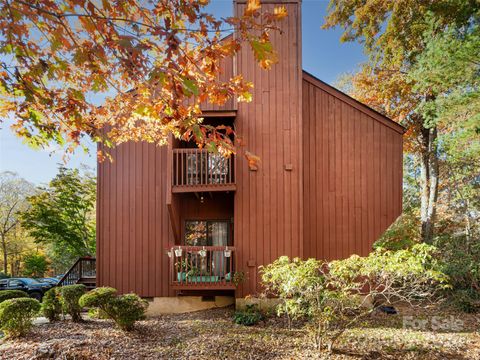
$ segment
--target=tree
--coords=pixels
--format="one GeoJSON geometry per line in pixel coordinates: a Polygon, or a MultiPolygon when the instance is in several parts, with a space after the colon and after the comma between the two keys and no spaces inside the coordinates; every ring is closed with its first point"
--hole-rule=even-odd
{"type": "Polygon", "coordinates": [[[28,198],[30,208],[22,214],[22,226],[28,230],[37,243],[48,244],[76,257],[95,254],[95,216],[96,182],[94,177],[87,173],[82,175],[78,169],[68,169],[60,166],[58,175],[50,183],[48,188],[40,189],[37,194],[28,198]]]}
{"type": "Polygon", "coordinates": [[[223,127],[216,128],[202,124],[200,103],[205,101],[222,105],[229,98],[236,97],[240,101],[250,101],[252,84],[237,75],[225,81],[219,80],[220,61],[237,53],[244,44],[248,44],[260,66],[267,69],[278,60],[269,39],[269,33],[276,30],[275,23],[287,15],[285,6],[276,7],[273,13],[263,12],[259,0],[248,0],[246,11],[238,16],[220,19],[204,11],[210,0],[108,1],[78,0],[37,1],[5,0],[0,5],[0,52],[3,56],[0,66],[0,115],[4,118],[10,115],[15,121],[13,128],[18,134],[34,146],[43,146],[50,142],[66,145],[71,152],[86,135],[109,146],[131,140],[165,144],[170,133],[179,138],[193,138],[199,146],[208,146],[227,153],[232,151],[231,129],[223,127]],[[235,29],[235,36],[224,37],[235,29]]]}
{"type": "Polygon", "coordinates": [[[12,235],[19,225],[20,221],[20,213],[28,207],[27,196],[32,194],[34,188],[32,184],[21,178],[17,174],[10,172],[2,172],[0,175],[0,238],[3,255],[3,271],[6,275],[8,271],[8,267],[9,245],[16,240],[16,237],[12,235]]]}
{"type": "Polygon", "coordinates": [[[39,278],[43,277],[49,266],[49,263],[45,255],[37,253],[32,253],[25,256],[23,260],[24,262],[24,267],[23,272],[25,276],[39,278]]]}
{"type": "Polygon", "coordinates": [[[440,155],[439,142],[439,113],[431,112],[431,108],[437,103],[439,92],[430,87],[421,85],[422,78],[416,75],[416,64],[422,61],[421,56],[426,52],[432,39],[451,28],[463,28],[478,20],[480,5],[476,0],[450,0],[418,2],[414,0],[390,1],[386,0],[358,2],[352,0],[330,1],[328,14],[323,27],[329,28],[338,25],[344,27],[343,41],[357,40],[363,43],[370,60],[361,67],[360,71],[351,77],[351,94],[361,101],[366,103],[395,120],[408,126],[406,149],[416,154],[420,170],[421,202],[420,211],[422,240],[430,244],[433,240],[438,197],[440,169],[439,164],[440,155]],[[429,31],[431,36],[426,36],[429,31]]]}

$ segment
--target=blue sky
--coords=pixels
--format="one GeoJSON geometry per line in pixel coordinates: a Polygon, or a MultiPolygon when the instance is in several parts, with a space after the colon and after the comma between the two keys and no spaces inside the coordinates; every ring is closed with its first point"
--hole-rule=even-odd
{"type": "MultiPolygon", "coordinates": [[[[341,29],[327,30],[322,30],[321,25],[326,12],[328,1],[324,0],[303,0],[302,6],[303,68],[324,81],[331,84],[343,73],[353,71],[365,58],[360,45],[355,43],[340,43],[339,39],[341,34],[341,29]]],[[[33,150],[26,145],[12,133],[8,127],[8,120],[0,124],[0,171],[14,171],[27,180],[36,184],[47,183],[56,173],[58,164],[64,162],[62,149],[33,150]]],[[[84,154],[80,149],[66,161],[66,167],[78,167],[84,164],[94,169],[96,165],[95,145],[89,146],[93,151],[89,154],[84,154]]],[[[212,0],[209,11],[219,16],[230,16],[232,9],[232,0],[212,0]]]]}

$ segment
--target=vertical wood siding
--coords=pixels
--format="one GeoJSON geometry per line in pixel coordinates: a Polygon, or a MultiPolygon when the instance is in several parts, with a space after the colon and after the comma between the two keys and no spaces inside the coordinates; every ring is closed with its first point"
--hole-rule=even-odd
{"type": "Polygon", "coordinates": [[[329,260],[348,257],[353,254],[366,255],[371,251],[373,243],[402,212],[402,128],[384,118],[325,84],[312,79],[310,75],[304,75],[303,88],[303,159],[304,185],[303,189],[304,205],[304,258],[312,257],[329,260]]]}
{"type": "MultiPolygon", "coordinates": [[[[236,296],[242,297],[248,294],[255,294],[258,288],[259,277],[257,269],[259,265],[270,263],[280,255],[301,256],[303,250],[302,233],[302,201],[301,188],[302,184],[301,137],[301,53],[300,8],[298,1],[282,1],[287,9],[289,16],[279,24],[284,33],[272,32],[273,47],[278,51],[280,61],[268,71],[262,70],[257,64],[247,46],[242,49],[236,60],[237,72],[254,83],[252,103],[239,103],[235,124],[237,132],[246,145],[241,151],[247,150],[262,158],[258,171],[250,171],[242,154],[237,155],[237,190],[235,196],[235,215],[234,242],[238,252],[239,270],[245,271],[247,279],[237,291],[236,296]],[[292,171],[287,171],[285,167],[291,167],[292,171]]],[[[245,1],[236,1],[235,6],[235,14],[243,14],[245,7],[245,1]]],[[[264,10],[273,11],[274,3],[264,2],[264,10]]]]}
{"type": "Polygon", "coordinates": [[[116,288],[122,293],[134,292],[146,297],[165,296],[173,296],[174,292],[170,290],[168,282],[168,259],[164,250],[174,243],[166,202],[166,187],[167,179],[165,170],[167,162],[167,148],[143,143],[126,143],[110,151],[114,162],[105,161],[98,164],[97,234],[97,286],[111,286],[116,288]]]}

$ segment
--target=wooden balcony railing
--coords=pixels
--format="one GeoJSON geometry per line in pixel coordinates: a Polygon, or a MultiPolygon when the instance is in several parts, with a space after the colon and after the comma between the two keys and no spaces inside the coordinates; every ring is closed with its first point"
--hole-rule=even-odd
{"type": "Polygon", "coordinates": [[[235,183],[234,160],[233,155],[227,158],[219,154],[211,153],[204,149],[173,148],[172,192],[212,191],[226,191],[235,190],[235,183]]]}
{"type": "Polygon", "coordinates": [[[171,286],[176,289],[181,290],[207,290],[230,289],[235,289],[235,248],[230,246],[175,246],[168,250],[168,254],[170,262],[170,272],[171,286]]]}

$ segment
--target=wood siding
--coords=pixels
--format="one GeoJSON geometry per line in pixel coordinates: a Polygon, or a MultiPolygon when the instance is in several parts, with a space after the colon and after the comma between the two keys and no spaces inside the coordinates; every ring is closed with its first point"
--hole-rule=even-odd
{"type": "MultiPolygon", "coordinates": [[[[97,230],[97,285],[113,286],[122,293],[133,292],[145,297],[176,296],[169,283],[169,260],[165,249],[182,242],[184,221],[191,219],[234,219],[233,244],[236,249],[237,271],[245,271],[246,279],[236,291],[237,298],[259,293],[258,266],[270,263],[281,255],[327,259],[344,258],[353,254],[366,255],[371,249],[371,245],[400,214],[402,207],[402,140],[403,128],[301,70],[300,2],[295,0],[263,0],[264,8],[270,11],[280,3],[286,6],[289,16],[280,23],[282,33],[272,32],[273,47],[278,51],[280,62],[267,72],[258,66],[248,45],[233,59],[225,60],[223,76],[241,74],[254,84],[252,103],[229,103],[224,107],[206,107],[202,109],[218,114],[223,110],[236,109],[235,128],[244,145],[235,156],[235,192],[204,193],[204,204],[200,203],[199,194],[187,193],[172,193],[173,149],[179,146],[179,142],[170,138],[168,146],[163,147],[142,143],[128,143],[110,151],[114,161],[98,163],[97,230]],[[261,158],[257,172],[250,170],[244,155],[247,150],[261,158]]],[[[246,0],[239,0],[234,3],[235,14],[243,14],[246,0]]]]}
{"type": "MultiPolygon", "coordinates": [[[[301,140],[301,50],[300,7],[297,1],[276,1],[276,6],[281,2],[286,6],[289,16],[279,24],[283,33],[272,31],[272,45],[278,52],[280,61],[268,71],[262,70],[257,64],[250,49],[243,47],[236,60],[238,73],[254,83],[252,103],[239,103],[235,126],[245,145],[237,157],[237,188],[235,196],[234,238],[240,270],[246,273],[247,280],[241,285],[236,293],[237,298],[250,294],[255,294],[258,288],[258,266],[269,263],[281,255],[302,256],[302,204],[301,187],[302,181],[301,140]],[[262,158],[258,171],[250,171],[242,153],[246,150],[262,158]]],[[[245,7],[245,1],[236,1],[235,6],[235,14],[243,14],[245,7]]],[[[265,11],[273,11],[275,5],[268,1],[262,1],[265,11]]]]}
{"type": "Polygon", "coordinates": [[[175,242],[166,204],[166,194],[167,178],[165,170],[167,166],[167,147],[157,147],[151,144],[139,143],[127,143],[119,146],[111,151],[113,162],[105,161],[98,164],[97,235],[97,285],[117,288],[122,293],[134,292],[146,297],[165,296],[174,296],[174,291],[170,289],[168,281],[168,258],[164,250],[175,242]]]}
{"type": "Polygon", "coordinates": [[[312,257],[329,260],[348,257],[353,254],[366,255],[371,251],[373,243],[402,212],[402,140],[403,128],[387,119],[335,89],[319,81],[308,74],[304,74],[303,89],[303,118],[304,186],[303,190],[304,202],[304,258],[312,257]]]}

